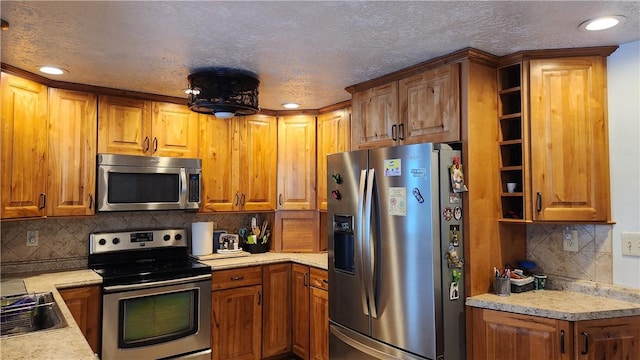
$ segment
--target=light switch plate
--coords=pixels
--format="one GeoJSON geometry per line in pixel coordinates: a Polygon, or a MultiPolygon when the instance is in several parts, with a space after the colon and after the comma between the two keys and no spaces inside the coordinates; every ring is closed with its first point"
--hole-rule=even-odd
{"type": "Polygon", "coordinates": [[[629,233],[631,232],[626,233],[621,233],[622,256],[640,256],[640,233],[629,233]]]}

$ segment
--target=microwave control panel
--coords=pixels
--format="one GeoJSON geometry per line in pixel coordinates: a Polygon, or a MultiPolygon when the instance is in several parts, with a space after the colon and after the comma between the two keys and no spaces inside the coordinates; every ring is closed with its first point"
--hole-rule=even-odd
{"type": "Polygon", "coordinates": [[[188,178],[189,183],[188,190],[188,201],[191,202],[200,202],[200,175],[198,174],[189,174],[189,180],[188,178]]]}

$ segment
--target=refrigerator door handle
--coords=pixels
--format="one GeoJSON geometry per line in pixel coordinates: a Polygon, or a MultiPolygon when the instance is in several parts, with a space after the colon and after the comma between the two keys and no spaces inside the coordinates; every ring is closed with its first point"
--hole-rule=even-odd
{"type": "Polygon", "coordinates": [[[367,294],[365,282],[366,277],[365,272],[365,263],[363,255],[363,232],[364,226],[363,212],[365,197],[365,190],[367,174],[367,170],[362,170],[360,176],[358,196],[358,210],[356,220],[356,238],[355,244],[357,256],[356,259],[357,263],[356,265],[359,273],[360,281],[359,280],[362,308],[364,315],[369,316],[369,309],[366,294],[367,294]]]}
{"type": "Polygon", "coordinates": [[[375,258],[375,248],[371,243],[371,221],[373,188],[375,176],[375,169],[371,168],[369,171],[367,178],[367,186],[366,191],[364,224],[365,228],[364,236],[366,246],[363,251],[366,253],[363,259],[365,263],[365,277],[367,292],[367,296],[369,304],[369,310],[373,319],[378,317],[376,308],[374,280],[375,258]]]}

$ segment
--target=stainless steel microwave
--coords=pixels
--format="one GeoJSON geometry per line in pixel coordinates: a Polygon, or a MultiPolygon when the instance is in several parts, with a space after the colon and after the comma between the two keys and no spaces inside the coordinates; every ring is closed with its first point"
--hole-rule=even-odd
{"type": "Polygon", "coordinates": [[[96,211],[103,211],[170,210],[196,210],[200,207],[201,195],[201,160],[188,158],[155,157],[107,154],[97,154],[97,192],[96,211]]]}

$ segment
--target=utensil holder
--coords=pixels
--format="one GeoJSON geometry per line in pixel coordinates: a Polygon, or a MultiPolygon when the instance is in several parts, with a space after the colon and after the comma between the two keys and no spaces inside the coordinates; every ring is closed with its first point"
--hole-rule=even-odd
{"type": "Polygon", "coordinates": [[[262,244],[249,244],[245,243],[243,246],[243,250],[253,254],[262,253],[268,252],[269,248],[268,243],[262,244]]]}
{"type": "Polygon", "coordinates": [[[494,290],[496,295],[501,296],[510,296],[511,290],[511,283],[509,278],[506,278],[496,277],[494,283],[494,290]]]}

